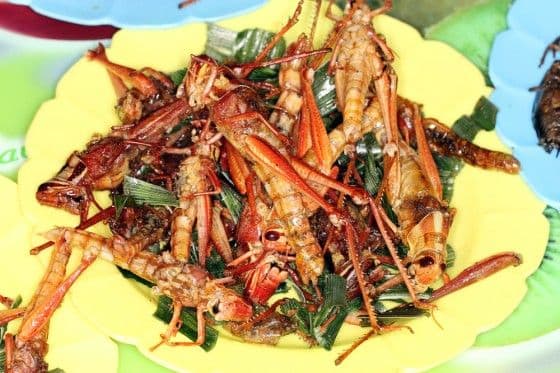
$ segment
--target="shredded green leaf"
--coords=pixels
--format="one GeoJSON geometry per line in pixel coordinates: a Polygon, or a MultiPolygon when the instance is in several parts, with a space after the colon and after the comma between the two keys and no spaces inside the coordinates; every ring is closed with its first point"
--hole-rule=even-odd
{"type": "Polygon", "coordinates": [[[443,196],[444,200],[449,201],[451,200],[453,194],[453,190],[455,179],[458,174],[464,165],[462,161],[456,158],[443,156],[437,154],[433,154],[439,173],[442,185],[443,192],[443,196]]]}
{"type": "MultiPolygon", "coordinates": [[[[7,324],[5,324],[0,326],[0,373],[4,373],[5,359],[6,359],[5,352],[4,338],[5,334],[7,331],[7,324]]],[[[9,308],[13,309],[17,308],[21,305],[22,301],[22,298],[19,294],[13,301],[11,307],[9,308]]]]}
{"type": "Polygon", "coordinates": [[[129,176],[125,176],[123,186],[124,195],[129,196],[133,199],[135,203],[141,205],[145,204],[155,206],[168,206],[179,207],[179,201],[173,193],[159,186],[129,176]]]}
{"type": "Polygon", "coordinates": [[[233,46],[235,42],[237,34],[235,31],[221,27],[213,23],[207,23],[207,39],[204,53],[218,62],[223,63],[232,59],[234,53],[233,50],[233,46]]]}
{"type": "Polygon", "coordinates": [[[362,155],[364,163],[364,167],[362,176],[364,181],[364,188],[372,195],[376,195],[382,180],[382,169],[379,163],[380,163],[375,154],[378,154],[379,147],[373,136],[367,133],[357,146],[358,154],[362,155]]]}
{"type": "Polygon", "coordinates": [[[446,267],[448,269],[454,266],[456,258],[456,253],[454,249],[451,245],[447,244],[446,249],[447,252],[446,267]]]}
{"type": "Polygon", "coordinates": [[[152,253],[157,254],[161,253],[164,249],[166,245],[165,241],[159,241],[152,244],[147,247],[147,250],[152,253]]]}
{"type": "Polygon", "coordinates": [[[21,304],[22,303],[22,299],[21,295],[18,295],[13,301],[13,302],[11,306],[12,309],[18,308],[21,304]]]}
{"type": "MultiPolygon", "coordinates": [[[[244,63],[253,61],[257,56],[267,45],[275,35],[275,33],[256,28],[241,30],[236,36],[233,46],[233,56],[235,61],[239,63],[244,63]]],[[[284,54],[286,46],[285,40],[283,38],[272,48],[267,57],[270,59],[280,57],[284,54]]]]}
{"type": "Polygon", "coordinates": [[[453,124],[452,129],[457,135],[467,140],[472,142],[476,136],[476,134],[480,131],[480,127],[473,120],[467,116],[463,115],[453,124]]]}
{"type": "Polygon", "coordinates": [[[312,336],[312,332],[311,328],[312,324],[312,314],[303,303],[295,299],[291,298],[286,300],[287,301],[280,306],[280,311],[286,315],[291,317],[294,321],[299,331],[308,336],[312,336]]]}
{"type": "MultiPolygon", "coordinates": [[[[196,312],[192,309],[188,309],[183,307],[180,318],[182,325],[179,331],[188,338],[194,342],[197,338],[198,334],[197,329],[197,323],[196,312]]],[[[169,323],[171,320],[173,312],[172,300],[168,297],[164,296],[160,296],[158,300],[158,305],[156,310],[154,316],[164,322],[169,323]]],[[[200,347],[208,352],[214,348],[218,339],[218,334],[217,330],[207,325],[206,324],[205,333],[205,341],[200,347]]]]}
{"type": "Polygon", "coordinates": [[[346,297],[346,280],[342,277],[332,274],[327,274],[320,277],[319,284],[324,297],[324,301],[314,317],[313,324],[313,334],[319,345],[327,350],[331,349],[348,313],[348,307],[346,297]]]}
{"type": "Polygon", "coordinates": [[[211,274],[213,278],[224,278],[224,272],[226,265],[224,261],[220,255],[215,251],[217,250],[212,250],[206,261],[206,267],[207,271],[211,274]]]}
{"type": "Polygon", "coordinates": [[[472,142],[478,132],[482,129],[488,131],[494,130],[496,123],[496,119],[498,110],[496,106],[485,97],[483,95],[477,102],[470,116],[462,116],[452,126],[453,131],[459,136],[467,140],[472,142]]]}
{"type": "Polygon", "coordinates": [[[308,336],[325,349],[330,350],[349,311],[348,303],[346,299],[346,280],[342,277],[332,274],[324,274],[319,279],[319,287],[324,297],[324,301],[316,312],[310,311],[304,302],[293,299],[288,299],[280,308],[281,312],[291,317],[296,324],[300,332],[308,336]]]}
{"type": "Polygon", "coordinates": [[[328,64],[325,64],[315,72],[312,87],[315,97],[317,105],[322,116],[327,116],[337,110],[336,101],[336,91],[333,77],[328,74],[328,64]]]}
{"type": "Polygon", "coordinates": [[[138,276],[132,272],[117,266],[117,268],[121,274],[124,278],[131,279],[137,282],[150,288],[154,286],[154,284],[138,276]]]}
{"type": "MultiPolygon", "coordinates": [[[[407,303],[411,301],[409,292],[404,285],[399,285],[387,290],[378,296],[378,301],[394,301],[403,303],[407,303]]],[[[425,300],[430,299],[431,291],[420,293],[417,294],[418,299],[425,300]]]]}
{"type": "Polygon", "coordinates": [[[478,101],[475,106],[471,119],[481,128],[487,131],[491,131],[495,129],[496,121],[498,110],[496,106],[490,101],[486,97],[482,96],[478,101]]]}
{"type": "Polygon", "coordinates": [[[115,219],[119,219],[123,209],[130,203],[128,202],[132,202],[130,196],[126,195],[115,194],[114,196],[113,194],[113,204],[115,207],[115,219]]]}
{"type": "Polygon", "coordinates": [[[171,79],[175,86],[178,86],[182,81],[185,75],[187,70],[186,68],[182,68],[169,74],[169,78],[171,79]]]}
{"type": "Polygon", "coordinates": [[[222,185],[220,196],[221,201],[229,211],[235,224],[237,224],[239,220],[243,207],[241,195],[236,191],[229,185],[223,182],[222,185]]]}
{"type": "Polygon", "coordinates": [[[393,308],[377,315],[378,320],[384,323],[391,323],[395,322],[399,320],[404,320],[414,318],[421,316],[428,316],[430,315],[429,311],[417,308],[411,304],[407,304],[402,306],[393,308]]]}

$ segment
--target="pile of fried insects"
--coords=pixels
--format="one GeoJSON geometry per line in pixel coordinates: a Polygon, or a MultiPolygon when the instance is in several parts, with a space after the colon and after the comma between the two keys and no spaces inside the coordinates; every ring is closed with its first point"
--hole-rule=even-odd
{"type": "MultiPolygon", "coordinates": [[[[6,372],[46,371],[48,321],[75,280],[98,258],[115,263],[124,275],[147,283],[160,297],[156,316],[170,324],[153,349],[161,345],[196,345],[210,351],[219,336],[213,326],[218,324],[247,342],[276,344],[283,335],[298,333],[308,344],[331,348],[344,322],[368,327],[370,331],[336,360],[337,364],[369,336],[404,327],[396,321],[431,313],[435,300],[520,261],[517,253],[500,253],[472,265],[451,280],[445,272],[455,254],[446,242],[455,211],[448,205],[455,176],[463,164],[517,174],[520,163],[508,154],[483,149],[470,142],[479,129],[491,130],[497,113],[491,103],[481,98],[472,115],[461,118],[451,129],[434,118],[424,118],[419,104],[398,96],[392,49],[372,26],[372,18],[391,9],[391,0],[372,10],[361,0],[347,6],[321,50],[312,47],[321,2],[317,0],[312,30],[286,47],[283,36],[298,20],[304,1],[277,34],[253,28],[238,33],[209,24],[206,53],[191,57],[188,68],[168,75],[148,67],[136,70],[109,61],[102,45],[86,54],[89,59],[106,67],[119,98],[116,108],[122,124],[113,127],[108,134],[95,136],[84,149],[72,153],[59,173],[39,186],[35,198],[42,204],[80,215],[79,227],[57,227],[44,234],[49,242],[32,250],[33,254],[53,245],[49,267],[27,307],[16,307],[0,313],[2,324],[23,315],[23,323],[16,335],[5,334],[6,372]],[[84,250],[80,265],[68,276],[64,276],[71,249],[84,250]],[[109,191],[114,204],[106,209],[98,205],[92,193],[99,190],[109,191]],[[107,238],[85,230],[101,221],[109,225],[113,236],[107,238]],[[191,338],[191,343],[173,341],[179,331],[191,338]],[[441,278],[444,285],[436,290],[429,288],[441,278]]],[[[334,19],[329,5],[327,15],[334,19]]]]}

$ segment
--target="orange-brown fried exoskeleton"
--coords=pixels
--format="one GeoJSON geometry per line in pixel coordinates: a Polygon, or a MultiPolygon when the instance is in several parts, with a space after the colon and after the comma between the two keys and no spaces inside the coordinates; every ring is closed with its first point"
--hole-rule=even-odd
{"type": "Polygon", "coordinates": [[[71,213],[80,215],[82,223],[87,219],[90,203],[95,203],[92,194],[94,190],[107,190],[117,187],[122,181],[128,169],[128,157],[126,153],[127,146],[122,139],[114,137],[107,137],[94,140],[87,145],[86,150],[73,153],[68,159],[66,164],[55,177],[39,186],[36,193],[37,200],[42,204],[63,209],[71,213]]]}
{"type": "Polygon", "coordinates": [[[119,236],[108,238],[82,230],[70,228],[55,228],[44,234],[46,238],[56,243],[51,262],[57,266],[49,266],[40,289],[48,284],[51,290],[30,304],[26,317],[15,339],[17,349],[17,340],[28,342],[36,336],[40,336],[50,318],[62,301],[71,286],[84,271],[99,257],[130,271],[154,285],[154,292],[170,297],[173,301],[174,309],[173,316],[168,329],[161,337],[161,341],[154,348],[162,344],[177,345],[201,345],[205,339],[205,312],[210,312],[217,321],[246,321],[253,315],[252,307],[244,301],[242,297],[223,285],[224,279],[212,280],[207,272],[199,266],[188,264],[177,260],[167,252],[160,256],[144,249],[144,244],[132,243],[119,236]],[[197,309],[198,334],[197,340],[193,342],[170,342],[179,329],[179,318],[182,307],[193,307],[197,309]],[[66,263],[73,247],[83,250],[82,260],[77,269],[64,279],[66,263]],[[54,276],[57,281],[49,280],[54,276]]]}

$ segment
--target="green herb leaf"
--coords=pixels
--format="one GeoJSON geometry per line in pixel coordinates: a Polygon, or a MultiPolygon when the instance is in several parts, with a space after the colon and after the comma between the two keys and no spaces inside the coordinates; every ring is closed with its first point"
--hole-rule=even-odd
{"type": "Polygon", "coordinates": [[[223,182],[222,185],[220,196],[221,201],[229,211],[235,224],[237,224],[239,220],[243,207],[241,195],[237,192],[229,185],[223,182]]]}
{"type": "Polygon", "coordinates": [[[65,371],[63,369],[59,368],[55,368],[50,370],[49,369],[48,373],[65,373],[65,371]]]}
{"type": "Polygon", "coordinates": [[[481,128],[487,131],[493,131],[496,125],[496,119],[498,110],[496,106],[485,97],[483,95],[478,101],[475,106],[471,119],[481,128]]]}
{"type": "MultiPolygon", "coordinates": [[[[197,320],[195,310],[183,308],[181,312],[180,320],[182,321],[182,325],[179,331],[188,338],[194,341],[196,340],[198,335],[197,328],[197,320]]],[[[159,296],[158,305],[154,315],[157,318],[167,323],[171,321],[173,310],[172,301],[169,297],[163,296],[159,296]]],[[[217,330],[209,326],[206,326],[205,331],[205,341],[200,347],[208,352],[214,348],[217,342],[218,336],[217,330]]]]}
{"type": "Polygon", "coordinates": [[[144,204],[155,206],[168,206],[179,207],[179,201],[173,193],[161,187],[129,176],[125,176],[123,184],[124,195],[129,196],[134,200],[134,202],[141,205],[144,204]]]}

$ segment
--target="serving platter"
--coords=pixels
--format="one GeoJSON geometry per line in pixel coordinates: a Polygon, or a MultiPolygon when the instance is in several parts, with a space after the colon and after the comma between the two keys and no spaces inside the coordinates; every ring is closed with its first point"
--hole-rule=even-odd
{"type": "Polygon", "coordinates": [[[213,0],[196,1],[180,10],[178,6],[181,0],[138,1],[134,2],[123,0],[83,0],[79,1],[67,0],[8,0],[12,3],[29,6],[38,13],[60,20],[83,25],[110,25],[121,28],[161,28],[177,26],[189,22],[213,21],[237,15],[255,9],[263,4],[266,0],[237,0],[233,1],[213,0]]]}
{"type": "MultiPolygon", "coordinates": [[[[441,301],[436,316],[443,330],[430,319],[418,319],[409,324],[416,333],[396,332],[372,339],[343,364],[341,371],[354,371],[373,359],[380,370],[425,369],[449,359],[472,344],[477,334],[499,324],[520,301],[526,290],[525,279],[540,264],[549,228],[542,214],[545,205],[536,199],[519,177],[465,167],[457,179],[453,205],[459,209],[450,240],[458,252],[458,259],[451,275],[475,261],[499,251],[516,249],[523,253],[524,263],[441,301]],[[535,224],[526,228],[527,217],[535,224]]],[[[239,370],[286,369],[281,363],[270,367],[270,361],[288,361],[299,369],[333,369],[333,359],[364,331],[356,328],[345,328],[338,343],[331,352],[307,348],[296,338],[287,338],[276,348],[244,344],[225,334],[209,355],[200,350],[162,347],[153,353],[148,351],[165,327],[151,316],[155,308],[149,297],[107,263],[97,262],[80,280],[70,296],[81,314],[106,333],[117,340],[136,345],[144,354],[165,366],[182,371],[236,370],[229,362],[245,355],[239,370]]],[[[102,67],[81,59],[62,79],[57,88],[56,98],[44,104],[33,121],[26,142],[29,158],[19,174],[20,202],[36,243],[40,240],[35,234],[56,225],[76,225],[75,217],[37,204],[33,197],[37,184],[51,177],[58,170],[72,150],[81,148],[94,132],[104,133],[117,121],[113,110],[115,98],[111,84],[102,67]]],[[[377,29],[385,35],[398,56],[395,67],[399,75],[399,93],[424,104],[424,113],[450,123],[463,114],[469,113],[480,96],[490,92],[478,70],[457,53],[442,43],[424,41],[415,30],[389,17],[380,17],[376,22],[377,29]]],[[[185,66],[188,54],[202,51],[205,37],[205,25],[195,24],[174,29],[151,31],[122,31],[115,35],[109,53],[111,59],[137,68],[151,66],[169,72],[185,66]],[[152,53],[145,53],[147,45],[152,53]]],[[[296,4],[278,1],[271,2],[253,14],[222,22],[223,26],[235,29],[258,27],[277,30],[288,17],[296,4]]],[[[481,133],[476,142],[492,149],[506,150],[493,133],[481,133]]],[[[324,37],[332,25],[322,18],[319,35],[324,37]]],[[[288,33],[287,40],[293,40],[307,25],[301,25],[288,33]]],[[[309,16],[310,10],[305,8],[303,19],[309,16]]]]}
{"type": "MultiPolygon", "coordinates": [[[[118,352],[117,347],[110,338],[88,323],[80,316],[70,302],[66,302],[55,314],[50,324],[49,351],[47,361],[51,369],[58,368],[68,372],[105,372],[116,371],[118,364],[118,352]]],[[[29,255],[30,239],[30,227],[26,222],[19,207],[17,186],[14,182],[0,175],[0,192],[2,196],[2,213],[0,217],[0,255],[1,291],[2,295],[14,298],[21,296],[24,305],[30,300],[37,284],[41,279],[44,268],[37,260],[29,255]]],[[[9,324],[8,332],[15,333],[20,324],[17,320],[9,324]]]]}
{"type": "Polygon", "coordinates": [[[549,153],[539,146],[537,136],[533,126],[532,113],[536,93],[529,91],[529,88],[538,86],[554,59],[549,55],[542,67],[539,67],[539,61],[547,45],[560,35],[557,17],[560,11],[560,2],[544,0],[519,0],[514,2],[508,16],[508,30],[497,35],[490,55],[489,72],[491,79],[496,88],[491,97],[492,101],[499,107],[496,131],[506,144],[513,148],[513,154],[521,161],[522,167],[521,175],[540,198],[556,209],[560,208],[560,159],[555,152],[549,153]]]}

